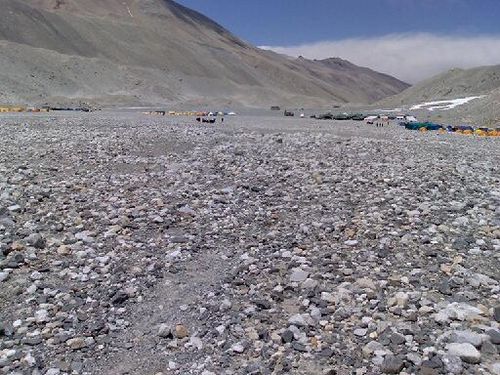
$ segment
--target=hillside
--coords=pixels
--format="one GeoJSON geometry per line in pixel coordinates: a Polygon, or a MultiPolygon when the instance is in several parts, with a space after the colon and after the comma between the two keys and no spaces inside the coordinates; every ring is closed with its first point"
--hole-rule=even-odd
{"type": "Polygon", "coordinates": [[[487,94],[493,90],[500,88],[500,65],[481,67],[466,70],[462,69],[454,69],[426,80],[409,88],[397,95],[382,101],[384,103],[390,103],[394,105],[409,104],[413,104],[433,100],[450,99],[487,94]]]}
{"type": "Polygon", "coordinates": [[[374,105],[380,108],[400,108],[407,111],[413,106],[425,103],[463,98],[480,97],[449,110],[442,110],[436,109],[432,111],[422,109],[415,111],[419,118],[442,122],[463,123],[491,126],[498,126],[500,122],[500,65],[487,66],[470,69],[454,69],[426,80],[411,87],[394,96],[385,98],[374,105]]]}
{"type": "Polygon", "coordinates": [[[16,103],[75,102],[83,100],[105,105],[151,104],[169,102],[228,105],[266,106],[273,104],[306,106],[329,105],[333,103],[370,103],[400,92],[409,86],[397,79],[345,62],[341,64],[325,61],[293,60],[275,53],[261,50],[241,40],[207,17],[169,0],[77,0],[1,0],[0,25],[0,103],[16,103]]]}

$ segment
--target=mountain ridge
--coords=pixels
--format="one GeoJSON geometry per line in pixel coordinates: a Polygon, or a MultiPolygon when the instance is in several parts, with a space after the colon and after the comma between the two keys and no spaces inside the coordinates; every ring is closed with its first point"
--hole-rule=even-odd
{"type": "Polygon", "coordinates": [[[352,64],[343,69],[328,67],[326,63],[289,59],[270,51],[261,50],[235,36],[216,22],[197,12],[169,0],[78,0],[0,0],[5,11],[0,14],[0,73],[0,102],[39,102],[87,100],[112,104],[115,98],[121,98],[116,104],[151,104],[169,102],[218,102],[248,106],[266,106],[270,104],[317,106],[351,102],[368,103],[399,92],[406,88],[407,84],[396,79],[352,64]]]}

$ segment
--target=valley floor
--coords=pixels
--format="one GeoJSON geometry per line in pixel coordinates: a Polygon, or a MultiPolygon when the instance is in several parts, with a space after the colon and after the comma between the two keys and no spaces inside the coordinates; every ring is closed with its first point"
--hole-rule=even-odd
{"type": "Polygon", "coordinates": [[[0,374],[204,374],[500,374],[500,170],[500,139],[406,131],[395,125],[379,128],[360,123],[259,116],[227,117],[223,123],[201,126],[190,118],[150,117],[134,113],[105,112],[85,114],[8,115],[0,117],[0,374]]]}

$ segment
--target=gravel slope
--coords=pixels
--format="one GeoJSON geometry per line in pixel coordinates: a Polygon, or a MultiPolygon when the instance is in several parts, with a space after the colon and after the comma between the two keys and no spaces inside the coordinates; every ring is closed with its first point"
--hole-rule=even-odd
{"type": "Polygon", "coordinates": [[[210,127],[194,124],[191,119],[146,117],[135,113],[100,113],[39,116],[11,115],[0,118],[0,247],[0,374],[373,374],[386,373],[429,374],[499,374],[499,342],[500,152],[498,139],[415,133],[393,126],[378,129],[358,123],[241,116],[210,127]]]}

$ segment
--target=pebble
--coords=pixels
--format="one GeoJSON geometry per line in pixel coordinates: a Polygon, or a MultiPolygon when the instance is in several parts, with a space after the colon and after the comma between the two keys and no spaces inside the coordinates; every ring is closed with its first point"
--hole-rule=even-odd
{"type": "Polygon", "coordinates": [[[189,334],[188,330],[185,326],[181,324],[177,324],[175,327],[175,337],[179,339],[182,339],[189,336],[189,334]]]}

